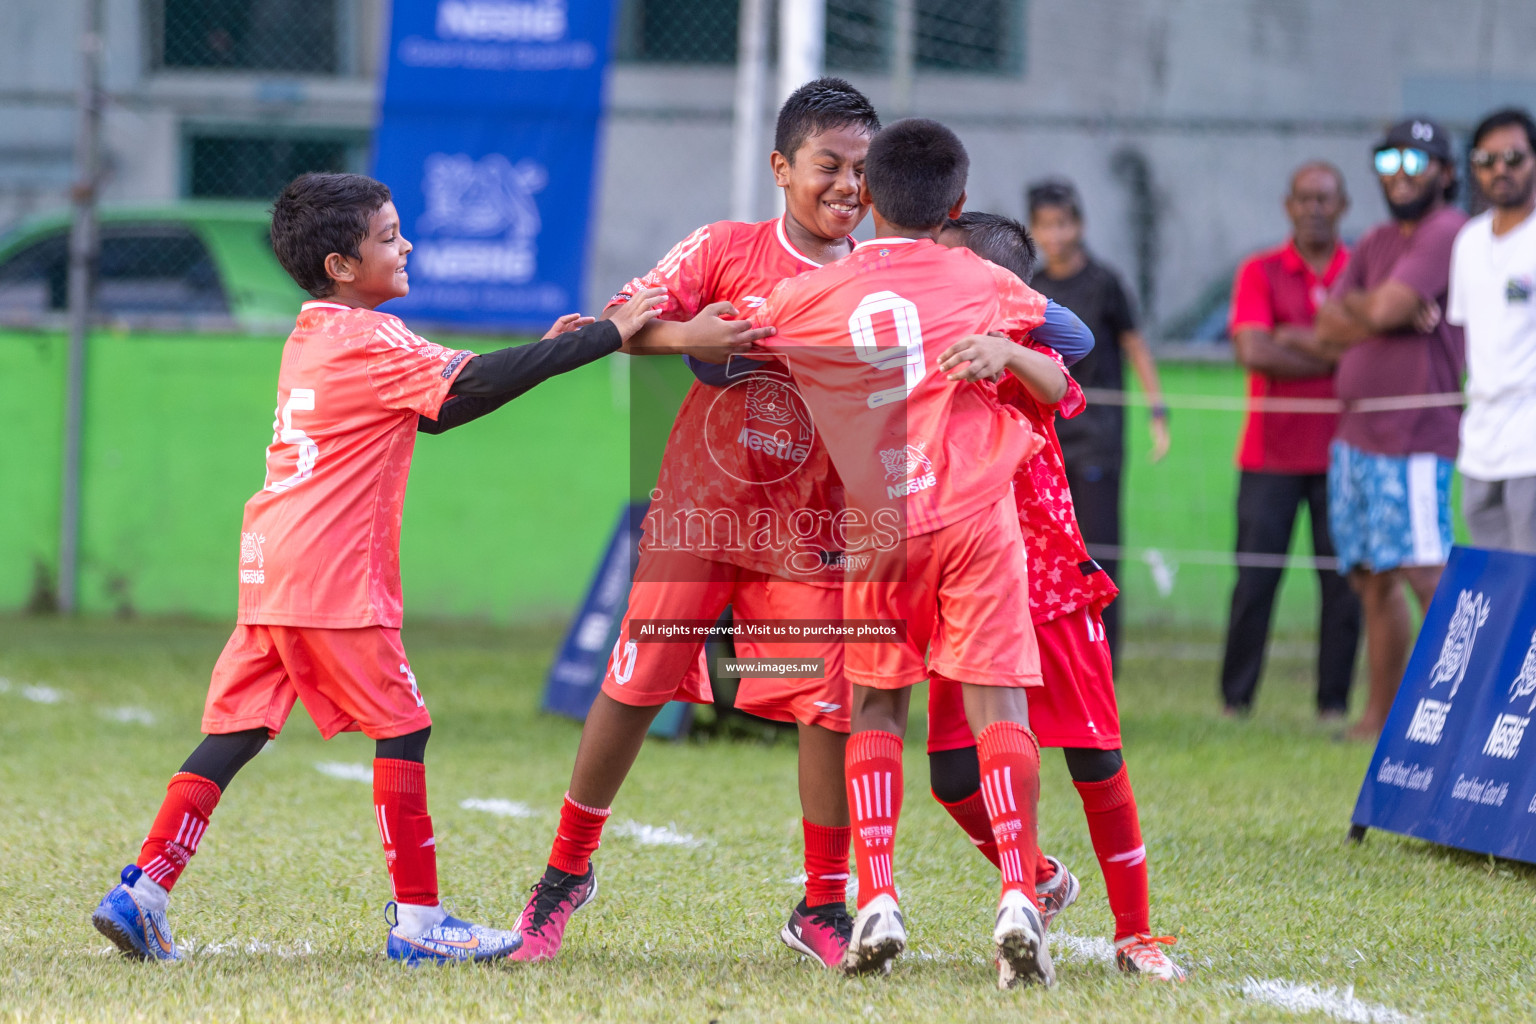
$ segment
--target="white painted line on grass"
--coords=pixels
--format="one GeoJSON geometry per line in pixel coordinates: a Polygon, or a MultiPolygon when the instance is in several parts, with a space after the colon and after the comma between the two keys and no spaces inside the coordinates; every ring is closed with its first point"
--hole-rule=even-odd
{"type": "Polygon", "coordinates": [[[488,799],[468,798],[460,802],[460,808],[480,811],[503,817],[514,818],[528,818],[534,816],[534,811],[527,805],[520,802],[497,798],[488,799]]]}
{"type": "Polygon", "coordinates": [[[1049,932],[1048,936],[1054,955],[1074,960],[1103,963],[1111,966],[1115,965],[1116,953],[1112,942],[1099,936],[1080,936],[1063,932],[1049,932]]]}
{"type": "Polygon", "coordinates": [[[705,842],[690,834],[680,833],[669,827],[647,825],[631,820],[624,820],[611,826],[611,834],[632,838],[643,845],[679,846],[689,848],[697,848],[703,846],[705,842]]]}
{"type": "Polygon", "coordinates": [[[0,678],[0,693],[6,693],[15,692],[24,699],[41,704],[56,704],[65,699],[66,693],[45,684],[14,684],[8,679],[0,678]]]}
{"type": "Polygon", "coordinates": [[[1246,998],[1294,1013],[1322,1013],[1353,1024],[1411,1024],[1414,1018],[1389,1007],[1360,1000],[1354,996],[1352,986],[1342,991],[1282,980],[1246,978],[1242,985],[1242,993],[1246,998]]]}
{"type": "Polygon", "coordinates": [[[335,779],[371,784],[373,780],[373,771],[370,766],[352,763],[332,762],[316,762],[314,768],[321,773],[335,779]]]}
{"type": "Polygon", "coordinates": [[[156,721],[154,714],[146,709],[128,706],[113,708],[101,708],[101,716],[107,720],[125,724],[137,724],[147,726],[153,726],[156,721]]]}
{"type": "Polygon", "coordinates": [[[0,677],[0,693],[9,693],[13,685],[8,678],[0,677]]]}
{"type": "Polygon", "coordinates": [[[315,952],[310,942],[305,940],[295,943],[277,945],[261,940],[243,940],[235,939],[219,942],[200,943],[194,939],[189,939],[178,947],[186,954],[196,956],[211,956],[237,954],[260,955],[276,955],[282,957],[308,956],[315,952]]]}

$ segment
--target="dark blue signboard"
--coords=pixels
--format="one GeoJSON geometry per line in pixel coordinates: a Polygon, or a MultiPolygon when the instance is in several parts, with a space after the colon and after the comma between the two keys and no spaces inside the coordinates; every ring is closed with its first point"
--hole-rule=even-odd
{"type": "Polygon", "coordinates": [[[1536,714],[1536,556],[1455,547],[1427,613],[1402,684],[1368,770],[1353,816],[1354,829],[1381,828],[1472,851],[1536,863],[1536,731],[1528,728],[1536,714]]]}
{"type": "Polygon", "coordinates": [[[612,0],[394,0],[380,122],[375,135],[373,174],[391,187],[405,236],[415,245],[409,264],[411,294],[388,307],[408,320],[543,330],[557,315],[578,310],[585,262],[598,132],[612,18],[612,0]]]}

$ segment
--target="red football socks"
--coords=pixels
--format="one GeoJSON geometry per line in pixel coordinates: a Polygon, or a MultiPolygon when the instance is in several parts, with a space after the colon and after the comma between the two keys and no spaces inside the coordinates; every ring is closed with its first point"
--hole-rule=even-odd
{"type": "Polygon", "coordinates": [[[427,808],[424,764],[414,761],[378,758],[374,760],[374,799],[377,821],[395,899],[401,903],[431,906],[438,905],[438,887],[433,827],[427,808]]]}
{"type": "Polygon", "coordinates": [[[813,907],[845,901],[848,878],[848,862],[852,830],[849,826],[835,827],[818,825],[802,818],[804,840],[805,898],[807,905],[813,907]]]}
{"type": "Polygon", "coordinates": [[[220,789],[213,781],[191,773],[180,772],[173,776],[168,785],[165,799],[143,844],[136,863],[147,877],[167,890],[172,889],[191,858],[195,853],[221,795],[220,789]]]}
{"type": "Polygon", "coordinates": [[[981,854],[995,867],[999,866],[998,852],[989,814],[979,790],[955,803],[946,803],[935,794],[934,798],[950,815],[968,836],[981,854]]]}
{"type": "Polygon", "coordinates": [[[884,731],[856,732],[849,738],[845,758],[846,787],[853,824],[853,843],[859,879],[857,905],[860,910],[881,893],[896,898],[892,867],[892,853],[903,793],[902,738],[884,731]]]}
{"type": "Polygon", "coordinates": [[[612,810],[589,807],[573,800],[567,792],[562,806],[558,828],[549,859],[549,865],[569,874],[584,875],[589,871],[591,855],[599,848],[603,828],[612,810]]]}
{"type": "Polygon", "coordinates": [[[1109,902],[1116,921],[1116,939],[1149,932],[1149,903],[1146,852],[1140,830],[1138,814],[1126,768],[1123,764],[1115,776],[1102,782],[1074,782],[1083,802],[1091,839],[1105,883],[1109,902]]]}
{"type": "Polygon", "coordinates": [[[977,746],[982,792],[997,843],[1003,892],[1013,889],[1023,892],[1033,901],[1035,897],[1035,879],[1039,857],[1036,814],[1039,790],[1039,752],[1035,739],[1026,727],[1014,722],[994,722],[980,733],[977,746]]]}

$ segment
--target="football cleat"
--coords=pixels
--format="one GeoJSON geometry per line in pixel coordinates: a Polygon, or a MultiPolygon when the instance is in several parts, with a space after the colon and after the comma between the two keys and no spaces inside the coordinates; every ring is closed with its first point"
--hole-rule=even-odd
{"type": "Polygon", "coordinates": [[[103,897],[92,916],[93,926],[116,945],[123,955],[132,959],[174,961],[181,959],[164,911],[149,908],[133,888],[143,873],[138,866],[131,864],[122,869],[121,882],[103,897]]]}
{"type": "Polygon", "coordinates": [[[509,953],[508,959],[520,962],[535,962],[553,959],[560,949],[564,931],[572,915],[595,899],[597,892],[594,869],[590,867],[585,875],[579,876],[560,871],[551,866],[531,890],[532,895],[518,922],[519,945],[509,953]]]}
{"type": "Polygon", "coordinates": [[[854,923],[842,901],[810,907],[803,899],[792,913],[786,925],[781,929],[780,936],[783,942],[792,949],[817,960],[829,969],[837,968],[842,962],[848,946],[854,923]]]}
{"type": "MultiPolygon", "coordinates": [[[[473,924],[449,915],[424,933],[412,936],[402,933],[397,920],[393,922],[386,941],[387,958],[413,965],[429,962],[444,963],[466,961],[485,961],[504,957],[517,947],[520,938],[516,932],[489,928],[473,924]]],[[[391,912],[397,907],[393,901],[386,905],[386,921],[390,920],[391,912]]]]}
{"type": "Polygon", "coordinates": [[[907,937],[903,916],[895,899],[883,893],[876,896],[859,911],[852,925],[850,937],[840,967],[845,974],[855,975],[879,972],[889,974],[895,957],[905,949],[907,937]]]}
{"type": "Polygon", "coordinates": [[[1116,964],[1121,971],[1171,982],[1182,982],[1188,979],[1186,971],[1171,959],[1160,947],[1174,945],[1177,940],[1172,936],[1153,936],[1139,933],[1116,941],[1116,964]]]}
{"type": "Polygon", "coordinates": [[[1047,860],[1051,862],[1055,869],[1055,873],[1049,882],[1036,888],[1036,896],[1040,911],[1043,927],[1048,930],[1057,916],[1076,901],[1080,891],[1080,884],[1060,860],[1047,856],[1047,860]]]}
{"type": "Polygon", "coordinates": [[[1055,973],[1046,941],[1046,931],[1039,911],[1030,896],[1018,890],[1010,889],[1004,893],[1000,902],[994,936],[999,973],[998,984],[1000,989],[1039,983],[1049,987],[1055,983],[1055,973]]]}

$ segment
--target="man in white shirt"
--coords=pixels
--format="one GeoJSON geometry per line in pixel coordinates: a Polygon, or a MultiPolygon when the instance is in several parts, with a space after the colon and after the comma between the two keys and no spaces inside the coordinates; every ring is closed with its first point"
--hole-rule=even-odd
{"type": "Polygon", "coordinates": [[[1458,467],[1464,478],[1463,510],[1474,545],[1536,553],[1536,215],[1536,125],[1527,111],[1511,108],[1488,115],[1475,130],[1470,156],[1474,177],[1492,207],[1461,228],[1453,247],[1447,320],[1465,327],[1467,355],[1466,411],[1461,421],[1458,467]]]}

